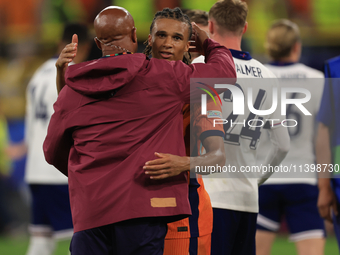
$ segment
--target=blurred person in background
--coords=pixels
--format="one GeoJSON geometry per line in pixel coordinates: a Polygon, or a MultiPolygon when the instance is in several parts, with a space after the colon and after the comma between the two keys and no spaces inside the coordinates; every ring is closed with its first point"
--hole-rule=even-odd
{"type": "MultiPolygon", "coordinates": [[[[68,182],[67,178],[52,166],[48,164],[45,160],[42,148],[43,142],[47,133],[47,129],[53,110],[53,105],[57,98],[56,83],[56,70],[55,66],[58,55],[45,62],[36,72],[29,83],[26,96],[27,101],[26,118],[26,127],[25,142],[27,146],[27,160],[25,178],[30,187],[32,195],[32,219],[29,231],[31,236],[29,246],[26,255],[48,255],[53,254],[55,247],[55,239],[71,238],[73,231],[68,189],[68,182]]],[[[65,25],[63,35],[58,47],[58,54],[73,36],[73,34],[77,34],[79,38],[78,52],[77,57],[73,59],[73,63],[79,63],[86,59],[90,45],[87,26],[80,24],[74,23],[65,25]]]]}
{"type": "MultiPolygon", "coordinates": [[[[294,241],[299,255],[322,255],[325,243],[325,229],[323,220],[318,213],[317,204],[318,193],[317,184],[317,177],[315,172],[310,172],[299,177],[292,175],[291,178],[274,173],[259,189],[259,213],[257,221],[256,248],[258,255],[269,255],[277,232],[280,228],[282,216],[286,219],[290,233],[289,241],[294,241]]],[[[324,76],[322,72],[311,68],[299,62],[302,48],[299,29],[296,24],[288,20],[283,19],[275,22],[268,31],[265,46],[271,60],[267,66],[280,80],[280,84],[284,87],[290,87],[294,81],[303,80],[310,79],[307,89],[311,92],[311,99],[303,105],[311,112],[312,116],[305,115],[294,105],[287,105],[287,119],[296,119],[297,126],[288,128],[291,140],[290,151],[282,162],[283,166],[287,165],[302,166],[315,164],[314,144],[315,136],[316,118],[320,103],[324,80],[324,76]]],[[[258,157],[260,163],[268,153],[269,136],[265,133],[261,139],[258,157]]],[[[298,98],[297,93],[289,93],[288,98],[298,98]]]]}
{"type": "Polygon", "coordinates": [[[12,226],[11,225],[13,222],[13,218],[9,209],[8,208],[9,203],[7,200],[6,178],[9,176],[10,166],[10,161],[7,156],[6,149],[8,145],[8,136],[7,123],[5,118],[0,112],[0,235],[4,235],[9,234],[12,226]]]}
{"type": "Polygon", "coordinates": [[[209,33],[208,26],[208,14],[206,11],[195,9],[182,9],[183,13],[187,15],[189,18],[191,22],[195,22],[201,29],[208,33],[209,33]]]}
{"type": "MultiPolygon", "coordinates": [[[[42,145],[47,133],[48,124],[53,113],[53,105],[57,99],[56,82],[56,67],[57,55],[46,61],[34,74],[27,87],[26,100],[27,101],[25,123],[26,121],[25,141],[19,145],[13,145],[9,153],[13,159],[19,158],[27,152],[27,158],[25,174],[25,180],[29,185],[32,197],[31,211],[31,223],[29,230],[31,236],[29,246],[26,255],[48,255],[53,254],[55,248],[56,240],[72,237],[73,231],[68,188],[68,179],[55,168],[46,162],[43,154],[42,145]]],[[[79,63],[86,59],[90,46],[88,30],[86,25],[75,23],[65,24],[62,37],[58,47],[58,55],[75,33],[79,38],[79,45],[77,51],[77,56],[73,59],[73,63],[79,63]]]]}
{"type": "Polygon", "coordinates": [[[340,93],[340,56],[327,60],[325,66],[325,73],[326,79],[320,107],[317,119],[319,122],[316,143],[316,154],[317,164],[327,164],[327,172],[323,173],[319,173],[318,188],[319,188],[318,207],[321,217],[328,221],[333,223],[334,229],[339,247],[340,249],[340,218],[339,214],[340,194],[340,181],[339,176],[340,154],[340,120],[339,116],[340,106],[340,101],[339,97],[340,93]]]}
{"type": "MultiPolygon", "coordinates": [[[[213,210],[212,255],[230,254],[235,255],[255,255],[255,243],[256,221],[258,210],[258,184],[264,181],[264,176],[251,176],[244,174],[238,174],[224,175],[214,174],[213,178],[203,178],[205,187],[210,196],[213,210]]],[[[272,104],[271,97],[264,97],[278,86],[275,75],[258,61],[252,58],[250,54],[241,50],[241,44],[242,38],[248,27],[247,19],[248,7],[245,2],[238,0],[226,0],[215,3],[209,11],[209,31],[211,38],[230,49],[234,60],[237,74],[237,87],[242,90],[247,99],[250,95],[247,88],[252,88],[254,95],[252,102],[255,108],[260,110],[269,109],[272,104]],[[255,85],[261,82],[261,86],[255,85]],[[265,84],[263,77],[267,80],[265,84]]],[[[242,167],[256,165],[256,154],[258,150],[258,144],[264,127],[250,128],[250,124],[244,125],[236,125],[244,122],[249,124],[249,120],[276,119],[272,123],[266,122],[271,134],[271,151],[261,163],[265,165],[278,166],[289,150],[289,137],[287,129],[280,124],[282,117],[278,111],[260,117],[252,113],[246,108],[243,115],[237,115],[233,113],[233,94],[228,91],[222,94],[222,117],[230,122],[224,123],[224,144],[226,155],[225,165],[235,166],[239,171],[242,167]],[[235,121],[234,125],[230,124],[235,121]]],[[[204,62],[204,58],[200,56],[193,61],[195,63],[204,62]]]]}

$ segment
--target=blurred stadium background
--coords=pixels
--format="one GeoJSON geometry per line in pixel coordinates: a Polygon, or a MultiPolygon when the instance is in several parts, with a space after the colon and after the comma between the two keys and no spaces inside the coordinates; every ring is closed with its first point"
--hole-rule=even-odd
{"type": "MultiPolygon", "coordinates": [[[[149,28],[155,12],[166,7],[173,8],[177,6],[188,9],[199,9],[208,11],[216,0],[64,0],[0,0],[0,120],[7,121],[8,133],[8,141],[14,144],[23,140],[24,128],[25,100],[25,90],[28,82],[36,68],[56,52],[57,44],[60,37],[64,23],[78,21],[87,23],[91,28],[93,20],[99,11],[108,5],[117,5],[122,6],[129,10],[135,20],[140,47],[139,52],[143,50],[143,42],[147,39],[149,28]]],[[[256,58],[264,63],[268,61],[265,55],[263,44],[266,32],[273,20],[280,18],[287,18],[297,23],[300,27],[302,35],[303,47],[301,62],[321,71],[325,60],[340,54],[340,0],[263,0],[259,1],[247,0],[249,7],[248,30],[242,43],[243,50],[248,51],[256,58]]],[[[23,180],[25,162],[24,158],[11,163],[5,158],[4,143],[0,140],[0,192],[5,197],[0,203],[0,208],[5,207],[10,211],[12,219],[0,233],[0,255],[23,255],[28,244],[27,225],[29,221],[29,197],[27,187],[23,180]]],[[[278,238],[272,254],[296,254],[292,243],[288,243],[284,238],[278,238]]],[[[325,254],[337,254],[336,243],[330,227],[325,254]]],[[[100,57],[100,53],[94,43],[89,59],[100,57]]],[[[6,139],[5,130],[0,130],[0,136],[2,140],[6,139]]],[[[282,235],[286,231],[283,225],[282,235]]],[[[65,241],[62,245],[69,246],[65,241]]]]}

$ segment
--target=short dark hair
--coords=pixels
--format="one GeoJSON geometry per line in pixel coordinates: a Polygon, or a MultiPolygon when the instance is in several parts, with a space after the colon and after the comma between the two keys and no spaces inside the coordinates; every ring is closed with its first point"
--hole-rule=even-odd
{"type": "Polygon", "coordinates": [[[226,0],[220,1],[215,3],[212,7],[209,12],[209,18],[214,18],[217,23],[220,27],[232,32],[238,33],[239,32],[241,33],[243,28],[245,25],[248,12],[248,8],[246,3],[240,0],[226,0]]]}
{"type": "Polygon", "coordinates": [[[79,44],[85,43],[89,41],[89,35],[88,28],[85,24],[79,23],[68,23],[66,24],[65,24],[63,33],[62,38],[62,42],[68,43],[71,41],[73,34],[77,34],[78,36],[79,44]]]}
{"type": "Polygon", "coordinates": [[[204,26],[208,26],[208,13],[205,11],[200,10],[196,9],[197,10],[186,9],[182,9],[182,12],[188,16],[191,22],[196,22],[194,23],[202,25],[204,26]]]}

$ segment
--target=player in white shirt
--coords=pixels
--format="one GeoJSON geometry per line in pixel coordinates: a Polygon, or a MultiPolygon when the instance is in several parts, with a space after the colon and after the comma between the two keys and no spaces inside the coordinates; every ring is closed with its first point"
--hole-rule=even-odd
{"type": "MultiPolygon", "coordinates": [[[[229,122],[224,125],[225,135],[224,139],[226,155],[226,166],[234,166],[237,172],[232,174],[216,173],[208,178],[204,178],[204,183],[211,199],[213,211],[212,255],[229,254],[248,255],[255,254],[255,241],[256,221],[258,210],[258,182],[262,182],[260,173],[240,173],[242,168],[256,166],[256,152],[264,125],[270,128],[271,138],[273,142],[270,152],[262,165],[278,166],[289,150],[289,137],[287,129],[280,123],[286,116],[281,116],[278,110],[262,115],[252,114],[245,103],[244,114],[232,114],[236,107],[232,104],[236,97],[235,88],[230,90],[220,95],[222,102],[222,117],[229,122]],[[250,126],[260,126],[255,128],[250,126]],[[276,119],[271,121],[267,119],[276,119]]],[[[209,30],[211,38],[230,49],[233,56],[237,73],[237,88],[243,91],[245,101],[251,96],[248,90],[252,89],[252,106],[258,110],[267,110],[272,108],[272,90],[278,86],[275,75],[246,52],[241,51],[241,39],[247,28],[246,20],[248,9],[246,3],[238,1],[222,1],[215,3],[209,12],[209,30]]],[[[199,57],[193,63],[203,62],[203,58],[199,57]]]]}
{"type": "MultiPolygon", "coordinates": [[[[73,227],[69,202],[68,187],[68,179],[52,166],[46,163],[42,148],[43,142],[47,133],[48,124],[53,113],[53,105],[57,98],[56,77],[56,66],[57,56],[45,62],[35,73],[28,85],[26,96],[27,100],[26,117],[26,130],[24,147],[27,146],[27,158],[25,178],[30,187],[32,195],[32,220],[29,229],[31,237],[29,246],[26,255],[52,255],[55,247],[55,239],[66,238],[71,238],[73,233],[73,227]]],[[[69,24],[65,26],[62,40],[59,45],[59,51],[63,49],[73,35],[78,34],[81,43],[78,48],[77,56],[74,60],[75,63],[83,61],[87,56],[89,47],[87,26],[80,24],[69,24]]]]}
{"type": "MultiPolygon", "coordinates": [[[[317,202],[318,193],[316,172],[311,170],[307,172],[287,174],[275,173],[259,188],[259,202],[260,210],[257,223],[256,249],[258,255],[270,255],[271,246],[280,227],[281,218],[284,214],[291,234],[289,240],[295,242],[299,255],[318,255],[323,254],[325,233],[323,219],[318,215],[317,202]]],[[[314,144],[316,124],[315,120],[319,107],[323,89],[324,79],[323,73],[299,63],[301,48],[300,33],[296,24],[288,20],[279,20],[272,25],[267,34],[266,47],[272,62],[266,66],[279,78],[281,87],[291,87],[295,86],[307,89],[311,94],[311,99],[303,105],[312,115],[305,115],[294,105],[288,105],[287,110],[287,119],[295,119],[298,126],[288,127],[291,139],[290,151],[282,162],[283,166],[292,166],[299,171],[301,167],[305,169],[311,169],[315,163],[314,144]]],[[[263,160],[268,152],[269,137],[265,133],[261,140],[258,157],[259,161],[263,160]]],[[[299,97],[297,93],[291,93],[286,96],[290,98],[299,97]]]]}

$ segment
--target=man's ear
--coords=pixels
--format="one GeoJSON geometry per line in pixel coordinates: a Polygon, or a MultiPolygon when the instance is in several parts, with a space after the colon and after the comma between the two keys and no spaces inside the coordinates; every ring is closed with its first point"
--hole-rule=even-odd
{"type": "Polygon", "coordinates": [[[137,37],[136,30],[138,30],[134,27],[132,30],[132,33],[131,38],[133,42],[133,43],[137,43],[137,37]]]}
{"type": "Polygon", "coordinates": [[[101,42],[95,37],[94,40],[97,46],[101,51],[102,49],[101,42]]]}
{"type": "Polygon", "coordinates": [[[185,49],[185,52],[188,52],[190,47],[190,41],[188,41],[185,49]]]}
{"type": "Polygon", "coordinates": [[[246,32],[248,27],[248,23],[246,22],[242,32],[242,35],[246,33],[244,32],[246,32]]]}
{"type": "Polygon", "coordinates": [[[301,42],[300,43],[299,41],[295,43],[293,47],[293,50],[296,52],[300,52],[301,50],[302,45],[301,42]]]}
{"type": "Polygon", "coordinates": [[[289,54],[294,54],[292,55],[296,58],[295,61],[298,62],[300,60],[302,48],[302,45],[300,41],[296,42],[292,48],[291,53],[289,54]]]}
{"type": "Polygon", "coordinates": [[[210,19],[208,22],[208,26],[209,34],[212,35],[213,35],[215,31],[214,32],[215,27],[214,29],[214,24],[210,19]]]}
{"type": "Polygon", "coordinates": [[[149,33],[148,38],[148,44],[151,48],[152,46],[152,37],[149,33]]]}

